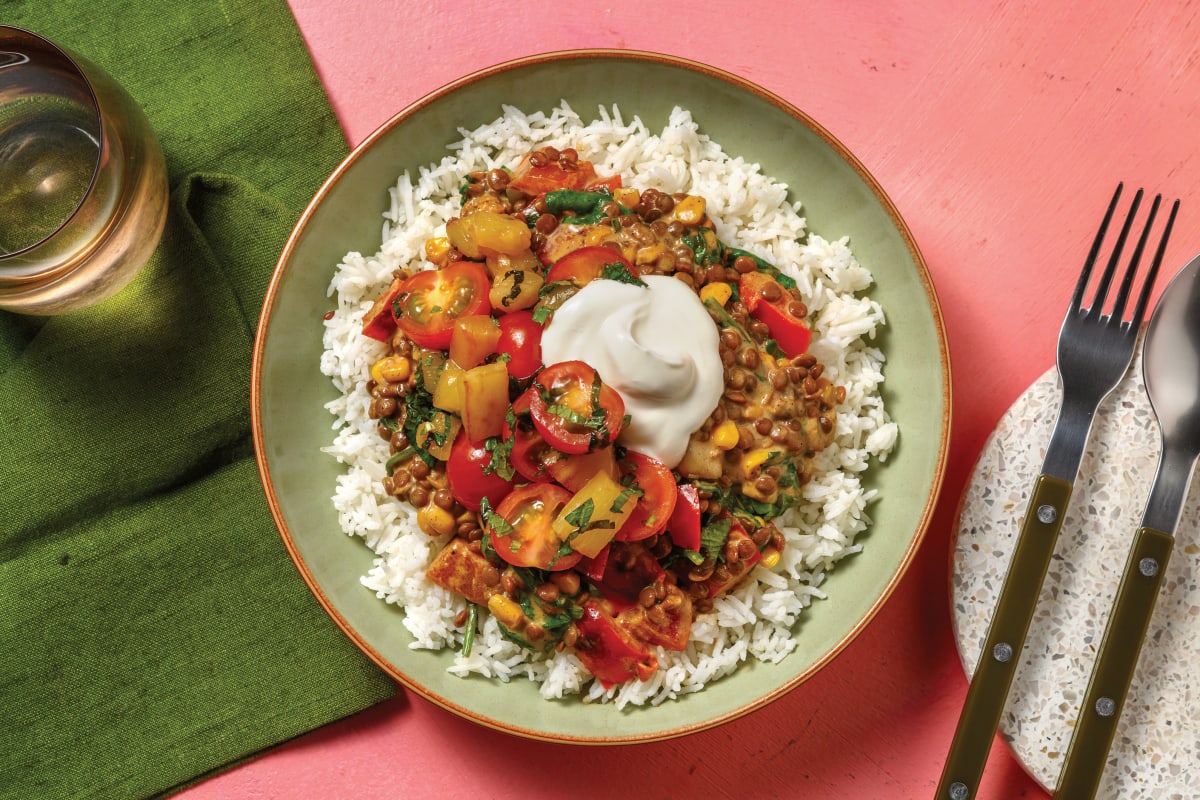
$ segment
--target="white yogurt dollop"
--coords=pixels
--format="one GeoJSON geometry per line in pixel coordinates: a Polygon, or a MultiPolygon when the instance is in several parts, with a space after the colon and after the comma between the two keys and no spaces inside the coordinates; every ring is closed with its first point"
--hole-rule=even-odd
{"type": "Polygon", "coordinates": [[[674,467],[681,461],[690,436],[714,410],[722,394],[724,381],[717,328],[694,291],[674,278],[663,276],[644,276],[645,287],[604,279],[592,280],[556,310],[541,339],[543,361],[547,364],[579,359],[597,370],[603,381],[619,393],[632,420],[618,438],[620,444],[674,467]]]}

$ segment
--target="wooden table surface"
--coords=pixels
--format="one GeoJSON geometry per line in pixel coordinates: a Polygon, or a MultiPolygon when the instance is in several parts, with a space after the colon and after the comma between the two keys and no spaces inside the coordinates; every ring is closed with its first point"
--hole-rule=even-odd
{"type": "MultiPolygon", "coordinates": [[[[722,727],[676,740],[638,746],[595,748],[529,742],[461,720],[411,693],[318,731],[184,792],[186,800],[285,798],[541,798],[579,790],[581,797],[828,798],[932,798],[966,687],[951,631],[947,576],[956,507],[975,458],[1002,412],[1050,364],[1066,301],[1107,199],[1119,179],[1183,200],[1164,270],[1172,273],[1200,249],[1200,5],[1186,3],[1068,2],[926,0],[896,3],[798,2],[568,3],[390,2],[379,0],[289,0],[350,144],[356,144],[403,107],[465,73],[519,56],[584,46],[652,50],[702,61],[752,80],[806,111],[855,153],[895,202],[924,254],[944,312],[953,370],[953,427],[948,469],[938,510],[913,565],[885,607],[856,640],[824,670],[776,703],[722,727]]],[[[997,737],[980,796],[987,798],[1047,797],[997,737]]]]}

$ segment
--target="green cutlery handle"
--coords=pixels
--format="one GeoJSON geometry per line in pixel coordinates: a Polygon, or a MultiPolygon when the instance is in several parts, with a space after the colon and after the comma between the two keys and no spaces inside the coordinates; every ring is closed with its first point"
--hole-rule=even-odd
{"type": "Polygon", "coordinates": [[[1143,526],[1137,532],[1118,590],[1054,797],[1060,800],[1088,800],[1095,795],[1133,675],[1174,542],[1172,535],[1143,526]]]}
{"type": "Polygon", "coordinates": [[[1043,473],[1036,481],[975,673],[972,679],[934,800],[972,800],[976,795],[1042,586],[1055,546],[1072,490],[1071,483],[1043,473]]]}

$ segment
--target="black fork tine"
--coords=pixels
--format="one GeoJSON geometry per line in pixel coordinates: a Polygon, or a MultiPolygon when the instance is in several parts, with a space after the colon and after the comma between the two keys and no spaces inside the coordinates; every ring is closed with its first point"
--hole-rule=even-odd
{"type": "Polygon", "coordinates": [[[1131,325],[1135,330],[1139,328],[1148,304],[1149,297],[1160,267],[1180,204],[1177,198],[1173,203],[1154,258],[1149,271],[1144,282],[1136,304],[1131,325]]]}
{"type": "Polygon", "coordinates": [[[1086,311],[1090,315],[1101,315],[1112,279],[1119,263],[1121,254],[1140,204],[1143,194],[1143,190],[1139,188],[1134,197],[1105,269],[1097,286],[1091,304],[1086,311]]]}
{"type": "Polygon", "coordinates": [[[1074,314],[1080,310],[1083,296],[1090,278],[1108,227],[1122,192],[1123,182],[1118,184],[1089,252],[1075,289],[1069,309],[1070,313],[1074,314]]]}
{"type": "Polygon", "coordinates": [[[1154,221],[1161,202],[1161,195],[1155,195],[1147,219],[1119,288],[1110,318],[1113,322],[1121,323],[1125,308],[1134,278],[1154,221]]]}

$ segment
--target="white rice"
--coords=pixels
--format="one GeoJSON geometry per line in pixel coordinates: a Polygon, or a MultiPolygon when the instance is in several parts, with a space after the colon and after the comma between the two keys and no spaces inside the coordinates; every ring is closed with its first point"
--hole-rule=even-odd
{"type": "Polygon", "coordinates": [[[860,482],[871,460],[885,461],[898,433],[880,398],[884,355],[869,343],[885,320],[881,307],[864,294],[872,284],[871,274],[853,258],[846,238],[828,241],[806,230],[799,202],[788,203],[788,187],[761,174],[759,166],[730,155],[700,131],[688,111],[676,108],[662,132],[653,133],[636,117],[626,122],[617,108],[599,108],[597,118],[587,124],[565,102],[548,115],[503,107],[504,116],[462,136],[441,162],[401,176],[390,192],[391,207],[384,215],[381,248],[372,257],[350,252],[338,266],[328,292],[338,303],[325,325],[322,369],[342,394],[327,406],[333,417],[334,442],[323,450],[345,465],[332,497],[344,532],[361,537],[377,556],[363,583],[383,601],[403,606],[413,648],[460,648],[463,634],[452,622],[466,602],[424,578],[424,569],[443,544],[418,530],[413,510],[381,489],[388,449],[368,415],[369,399],[365,386],[370,365],[383,354],[385,346],[360,334],[362,316],[389,281],[394,269],[421,261],[426,239],[444,234],[444,224],[460,210],[458,190],[468,172],[513,164],[534,145],[573,146],[603,174],[622,174],[626,185],[702,195],[721,239],[769,260],[795,279],[809,306],[814,330],[811,352],[827,365],[825,375],[847,390],[839,409],[837,440],[818,456],[817,473],[803,491],[804,503],[784,516],[781,526],[787,541],[781,561],[772,571],[758,565],[736,590],[717,599],[711,612],[697,615],[689,644],[683,652],[657,651],[660,669],[650,680],[604,689],[572,654],[535,655],[501,637],[495,620],[486,614],[469,657],[456,656],[450,672],[508,681],[518,677],[534,679],[547,699],[579,694],[586,701],[655,705],[693,691],[732,671],[748,657],[776,663],[795,648],[794,627],[812,601],[827,599],[820,586],[837,561],[862,550],[856,539],[870,524],[867,508],[875,493],[860,482]]]}

